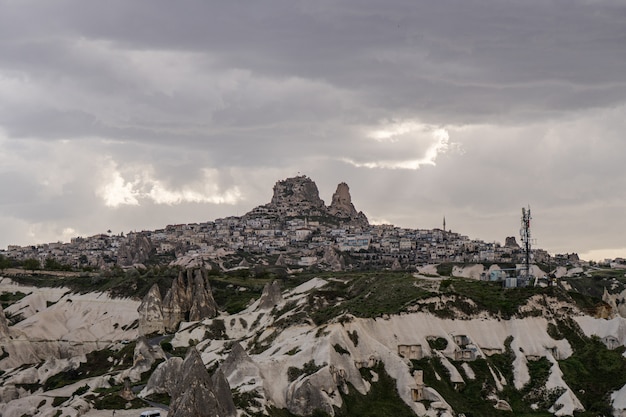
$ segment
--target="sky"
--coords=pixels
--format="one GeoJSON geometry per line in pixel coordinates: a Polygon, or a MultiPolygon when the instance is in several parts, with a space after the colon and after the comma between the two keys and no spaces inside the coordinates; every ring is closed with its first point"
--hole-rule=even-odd
{"type": "Polygon", "coordinates": [[[447,228],[471,238],[503,243],[507,236],[519,236],[522,207],[531,207],[534,244],[554,254],[575,252],[585,259],[626,257],[626,139],[626,3],[621,0],[470,0],[306,1],[112,0],[93,2],[81,0],[0,0],[0,247],[66,241],[75,236],[159,229],[169,224],[201,222],[244,213],[270,201],[275,181],[303,174],[315,181],[327,205],[340,181],[349,184],[353,203],[373,222],[422,229],[440,228],[445,215],[447,228]]]}

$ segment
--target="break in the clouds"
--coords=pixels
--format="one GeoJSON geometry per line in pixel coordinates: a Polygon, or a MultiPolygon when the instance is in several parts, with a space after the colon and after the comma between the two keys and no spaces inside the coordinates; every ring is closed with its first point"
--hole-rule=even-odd
{"type": "Polygon", "coordinates": [[[386,123],[383,127],[368,134],[368,138],[375,140],[374,145],[364,146],[368,151],[365,159],[361,161],[343,157],[344,161],[356,167],[391,169],[406,169],[415,170],[424,165],[436,165],[437,156],[450,150],[449,135],[445,129],[428,126],[412,121],[386,123]]]}
{"type": "Polygon", "coordinates": [[[166,205],[189,203],[236,204],[241,198],[241,194],[237,186],[222,191],[216,182],[218,175],[217,170],[202,169],[202,174],[198,182],[186,184],[179,188],[172,188],[160,180],[154,177],[154,171],[151,167],[145,166],[134,167],[129,174],[131,179],[126,180],[113,161],[107,161],[107,166],[103,171],[104,176],[103,182],[96,192],[102,198],[106,206],[114,208],[123,205],[139,206],[141,201],[148,200],[156,204],[168,204],[166,205]]]}
{"type": "Polygon", "coordinates": [[[0,246],[68,239],[69,234],[93,234],[108,230],[125,231],[241,214],[270,200],[274,182],[302,172],[317,182],[323,199],[329,200],[338,182],[348,182],[355,205],[372,219],[382,219],[406,227],[438,227],[444,214],[454,231],[497,242],[517,233],[520,207],[531,204],[538,245],[551,251],[614,255],[625,247],[620,231],[626,228],[623,166],[626,95],[626,5],[618,1],[469,0],[465,1],[321,1],[301,3],[283,0],[251,3],[190,0],[175,4],[166,0],[97,2],[0,0],[0,229],[0,246]]]}

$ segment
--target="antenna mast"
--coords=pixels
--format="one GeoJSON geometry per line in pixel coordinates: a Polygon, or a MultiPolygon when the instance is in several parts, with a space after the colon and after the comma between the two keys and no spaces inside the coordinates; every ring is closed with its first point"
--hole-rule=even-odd
{"type": "Polygon", "coordinates": [[[531,213],[530,206],[529,205],[527,209],[522,207],[522,213],[520,233],[521,239],[523,246],[525,258],[525,273],[526,279],[530,279],[530,269],[531,247],[531,234],[530,227],[531,213]]]}

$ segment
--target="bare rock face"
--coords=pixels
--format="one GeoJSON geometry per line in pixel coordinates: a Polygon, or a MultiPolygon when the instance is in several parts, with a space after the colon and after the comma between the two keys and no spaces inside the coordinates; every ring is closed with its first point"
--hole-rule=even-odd
{"type": "Polygon", "coordinates": [[[505,242],[505,247],[516,248],[520,248],[519,244],[516,241],[515,235],[511,237],[506,237],[505,242]]]}
{"type": "Polygon", "coordinates": [[[159,365],[151,375],[145,387],[140,394],[140,397],[146,397],[155,393],[160,394],[167,393],[170,395],[176,388],[178,376],[182,367],[183,359],[175,355],[159,365]]]}
{"type": "Polygon", "coordinates": [[[118,251],[118,264],[122,266],[127,266],[144,263],[149,257],[153,249],[153,245],[147,236],[141,233],[132,233],[127,235],[126,239],[121,242],[118,251]]]}
{"type": "Polygon", "coordinates": [[[278,266],[286,266],[286,262],[283,255],[281,254],[280,254],[276,261],[275,265],[278,266]]]}
{"type": "Polygon", "coordinates": [[[287,394],[287,409],[292,413],[303,416],[310,415],[316,410],[321,410],[334,417],[333,401],[331,397],[339,396],[338,388],[328,368],[324,368],[316,373],[305,378],[296,380],[289,386],[287,394]]]}
{"type": "Polygon", "coordinates": [[[391,266],[392,271],[393,270],[396,271],[401,269],[401,265],[398,259],[396,257],[393,262],[391,266]]]}
{"type": "Polygon", "coordinates": [[[324,208],[324,201],[320,199],[317,185],[309,178],[305,176],[300,176],[276,182],[274,187],[274,191],[271,204],[280,207],[301,204],[305,204],[315,208],[324,208]]]}
{"type": "Polygon", "coordinates": [[[212,380],[214,388],[214,392],[218,401],[218,410],[220,416],[237,416],[237,409],[234,403],[230,386],[227,379],[222,371],[219,369],[212,375],[212,380]]]}
{"type": "Polygon", "coordinates": [[[265,285],[263,289],[262,294],[259,300],[259,309],[272,309],[278,304],[283,301],[280,285],[279,285],[278,281],[273,281],[271,284],[269,283],[265,285]]]}
{"type": "Polygon", "coordinates": [[[0,306],[0,339],[4,338],[9,336],[9,331],[8,320],[7,320],[1,305],[0,306]]]}
{"type": "Polygon", "coordinates": [[[225,360],[220,365],[219,369],[225,376],[230,381],[234,383],[234,385],[239,385],[245,381],[252,379],[260,380],[262,379],[260,369],[257,364],[253,361],[240,344],[237,342],[233,344],[231,351],[225,360]]]}
{"type": "Polygon", "coordinates": [[[339,256],[335,250],[331,247],[327,247],[324,252],[323,261],[329,265],[332,271],[342,271],[345,267],[345,263],[342,257],[339,256]]]}
{"type": "Polygon", "coordinates": [[[344,181],[338,185],[336,191],[333,195],[331,204],[328,209],[329,214],[352,223],[367,225],[368,221],[365,215],[361,212],[357,212],[351,200],[351,197],[348,186],[344,181]]]}
{"type": "Polygon", "coordinates": [[[237,415],[229,385],[223,375],[215,377],[220,385],[218,393],[212,379],[203,363],[199,353],[195,348],[190,348],[180,370],[175,387],[170,394],[172,398],[168,415],[174,417],[186,417],[190,416],[205,417],[233,417],[237,415]]]}
{"type": "Polygon", "coordinates": [[[165,330],[162,306],[163,301],[161,295],[158,285],[154,284],[149,291],[144,297],[141,304],[138,308],[139,318],[138,332],[140,336],[157,333],[162,335],[165,331],[165,330]]]}
{"type": "Polygon", "coordinates": [[[211,289],[207,274],[205,269],[198,268],[181,271],[176,279],[175,279],[163,300],[162,306],[164,327],[167,332],[173,332],[177,330],[179,324],[183,321],[196,321],[208,318],[214,318],[217,314],[217,305],[212,295],[211,289]]]}
{"type": "Polygon", "coordinates": [[[137,341],[134,352],[133,366],[131,368],[124,371],[120,374],[119,379],[122,380],[128,379],[133,382],[141,381],[142,374],[150,370],[156,361],[165,359],[166,355],[160,345],[150,345],[145,337],[140,337],[137,341]]]}

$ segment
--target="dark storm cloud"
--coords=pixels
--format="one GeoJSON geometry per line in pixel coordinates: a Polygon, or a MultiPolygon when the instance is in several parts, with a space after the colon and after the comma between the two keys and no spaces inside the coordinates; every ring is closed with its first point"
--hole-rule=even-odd
{"type": "MultiPolygon", "coordinates": [[[[269,200],[274,181],[302,172],[313,177],[328,202],[337,182],[348,181],[354,198],[371,217],[417,227],[437,227],[445,210],[465,226],[468,235],[501,239],[510,217],[516,219],[520,205],[535,202],[565,240],[575,235],[567,223],[607,217],[626,204],[614,190],[623,189],[620,156],[626,154],[621,135],[626,94],[626,5],[618,1],[414,1],[224,2],[190,1],[18,1],[0,0],[0,158],[3,180],[11,184],[0,207],[2,224],[19,224],[31,236],[52,237],[67,229],[98,232],[93,225],[136,227],[183,221],[201,207],[207,219],[244,211],[269,200]],[[559,209],[570,214],[559,220],[559,209]],[[10,207],[27,207],[22,214],[10,207]]],[[[619,247],[621,236],[598,234],[593,246],[619,247]]],[[[552,247],[562,249],[568,245],[555,239],[552,247]]]]}

